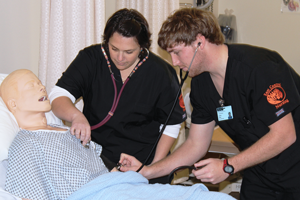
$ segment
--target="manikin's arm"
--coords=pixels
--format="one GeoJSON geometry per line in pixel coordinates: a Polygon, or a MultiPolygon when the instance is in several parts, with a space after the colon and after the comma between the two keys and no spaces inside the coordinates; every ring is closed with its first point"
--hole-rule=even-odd
{"type": "MultiPolygon", "coordinates": [[[[250,147],[237,155],[233,157],[229,158],[228,163],[234,167],[234,172],[238,172],[249,167],[253,166],[268,160],[274,157],[286,149],[296,141],[296,134],[293,119],[291,114],[289,114],[284,117],[273,124],[269,126],[270,130],[268,133],[250,147]]],[[[204,182],[218,183],[225,180],[229,175],[223,172],[223,161],[219,159],[205,159],[194,165],[197,167],[206,166],[201,169],[193,172],[197,178],[204,182]]]]}
{"type": "MultiPolygon", "coordinates": [[[[191,124],[189,135],[186,141],[175,151],[164,159],[149,166],[144,166],[140,173],[148,179],[151,179],[169,174],[173,169],[179,166],[187,165],[191,165],[193,164],[206,154],[210,144],[215,124],[213,120],[212,122],[203,125],[191,124]]],[[[120,167],[122,171],[126,171],[130,170],[135,171],[141,166],[141,163],[131,156],[122,153],[120,161],[124,166],[120,167]]]]}
{"type": "Polygon", "coordinates": [[[62,96],[57,98],[52,101],[52,111],[57,117],[61,119],[72,123],[71,130],[70,128],[71,134],[75,135],[78,139],[80,138],[84,146],[90,139],[91,133],[91,129],[89,123],[83,113],[77,109],[69,98],[64,96],[62,96]]]}

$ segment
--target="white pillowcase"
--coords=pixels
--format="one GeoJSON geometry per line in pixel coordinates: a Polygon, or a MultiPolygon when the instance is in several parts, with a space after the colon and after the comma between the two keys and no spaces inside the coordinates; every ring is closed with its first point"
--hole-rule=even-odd
{"type": "MultiPolygon", "coordinates": [[[[0,98],[0,146],[0,162],[5,159],[7,159],[8,154],[8,150],[14,138],[17,134],[19,131],[19,127],[15,118],[13,115],[7,108],[1,97],[0,98]]],[[[8,74],[0,74],[0,85],[4,79],[7,75],[8,74]]]]}

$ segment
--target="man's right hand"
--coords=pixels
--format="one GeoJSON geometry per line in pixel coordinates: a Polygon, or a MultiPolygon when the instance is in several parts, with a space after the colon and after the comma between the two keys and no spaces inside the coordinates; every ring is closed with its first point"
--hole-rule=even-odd
{"type": "MultiPolygon", "coordinates": [[[[122,153],[120,159],[119,163],[123,164],[122,165],[120,169],[120,170],[125,172],[126,171],[137,171],[142,165],[142,163],[133,156],[127,155],[129,154],[122,153]]],[[[142,171],[141,169],[140,173],[142,171]]],[[[145,165],[144,167],[146,167],[145,165]]]]}

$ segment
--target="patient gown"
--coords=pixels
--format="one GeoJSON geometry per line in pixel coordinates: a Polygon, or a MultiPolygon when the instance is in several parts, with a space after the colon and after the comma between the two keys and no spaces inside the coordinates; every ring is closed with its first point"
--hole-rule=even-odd
{"type": "Polygon", "coordinates": [[[91,142],[89,148],[83,147],[79,140],[68,131],[53,131],[43,130],[33,131],[21,130],[17,135],[10,148],[8,157],[9,163],[5,188],[9,192],[23,198],[27,198],[33,200],[56,200],[65,199],[71,194],[77,190],[82,186],[100,175],[109,172],[99,157],[102,150],[101,146],[91,142]]]}
{"type": "Polygon", "coordinates": [[[62,200],[68,198],[68,200],[118,200],[128,200],[141,199],[145,200],[166,199],[174,200],[179,199],[202,200],[230,200],[234,198],[222,193],[211,192],[202,184],[196,184],[192,186],[181,186],[165,184],[148,184],[148,180],[138,173],[130,171],[125,173],[121,172],[113,172],[109,173],[103,162],[99,157],[102,149],[100,145],[91,142],[89,149],[82,146],[79,140],[68,131],[63,132],[55,131],[33,131],[21,130],[14,140],[9,150],[9,163],[5,188],[9,192],[23,198],[27,198],[33,200],[62,200]]]}

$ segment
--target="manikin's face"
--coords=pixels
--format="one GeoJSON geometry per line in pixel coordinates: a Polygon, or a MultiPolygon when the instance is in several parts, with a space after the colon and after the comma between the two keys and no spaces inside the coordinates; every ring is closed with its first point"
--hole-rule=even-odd
{"type": "Polygon", "coordinates": [[[138,56],[141,50],[140,46],[137,41],[134,37],[125,37],[116,32],[115,32],[109,40],[108,44],[110,55],[112,60],[116,66],[120,71],[133,68],[135,67],[139,60],[138,56]]]}
{"type": "MultiPolygon", "coordinates": [[[[192,44],[192,45],[187,46],[184,44],[179,44],[171,48],[167,48],[167,53],[168,51],[171,57],[174,66],[177,66],[184,71],[188,71],[188,69],[189,67],[195,52],[198,46],[192,44]]],[[[192,77],[199,75],[201,72],[201,66],[200,68],[201,60],[201,56],[199,53],[199,48],[198,50],[192,64],[189,72],[189,76],[192,77]]]]}
{"type": "Polygon", "coordinates": [[[17,82],[19,93],[18,99],[16,101],[17,108],[19,111],[32,112],[46,112],[51,110],[51,107],[50,102],[48,99],[47,93],[45,88],[37,77],[30,71],[24,73],[19,76],[17,82]]]}

